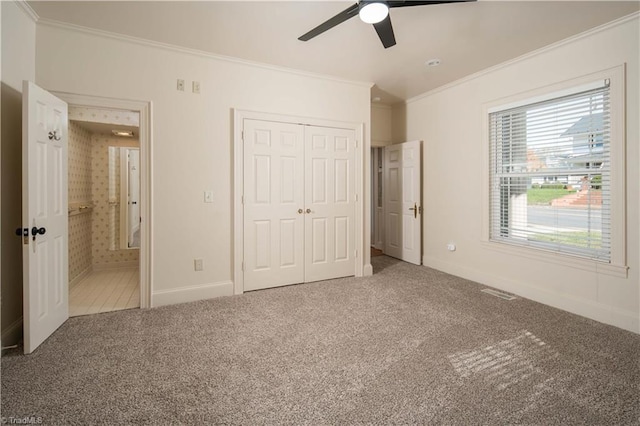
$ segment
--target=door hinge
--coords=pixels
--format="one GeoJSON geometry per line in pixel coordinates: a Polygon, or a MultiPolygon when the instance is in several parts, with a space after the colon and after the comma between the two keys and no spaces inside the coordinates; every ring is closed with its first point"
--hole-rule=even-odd
{"type": "Polygon", "coordinates": [[[354,199],[357,203],[358,199],[358,194],[354,194],[354,199]]]}
{"type": "Polygon", "coordinates": [[[245,142],[244,141],[244,132],[242,129],[241,134],[241,141],[245,142]]]}
{"type": "Polygon", "coordinates": [[[244,195],[242,195],[241,198],[241,204],[245,205],[244,204],[244,195]]]}
{"type": "Polygon", "coordinates": [[[244,267],[244,260],[241,264],[241,269],[244,273],[245,268],[244,267]]]}
{"type": "Polygon", "coordinates": [[[355,250],[354,255],[355,258],[359,257],[358,256],[358,252],[359,251],[355,250]]]}

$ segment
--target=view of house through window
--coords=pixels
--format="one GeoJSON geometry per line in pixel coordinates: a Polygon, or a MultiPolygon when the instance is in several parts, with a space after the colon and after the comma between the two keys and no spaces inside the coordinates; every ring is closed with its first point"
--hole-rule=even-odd
{"type": "Polygon", "coordinates": [[[609,94],[608,82],[603,82],[600,86],[562,97],[490,113],[490,168],[491,172],[490,205],[491,213],[490,240],[512,243],[606,261],[610,261],[610,166],[609,155],[610,139],[609,94]]]}

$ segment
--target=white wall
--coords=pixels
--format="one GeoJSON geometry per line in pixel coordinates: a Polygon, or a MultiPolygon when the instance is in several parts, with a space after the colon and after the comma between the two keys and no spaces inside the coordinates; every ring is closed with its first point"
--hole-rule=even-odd
{"type": "Polygon", "coordinates": [[[392,110],[390,106],[378,104],[371,104],[371,146],[376,147],[385,146],[390,144],[392,139],[392,128],[391,124],[392,120],[392,110]]]}
{"type": "Polygon", "coordinates": [[[490,285],[625,329],[640,332],[639,235],[639,120],[639,20],[637,14],[634,19],[605,28],[554,46],[416,98],[394,109],[393,116],[394,141],[424,139],[424,196],[425,204],[424,227],[424,263],[428,266],[490,285]],[[627,248],[629,272],[627,279],[570,267],[570,258],[564,265],[517,256],[511,253],[493,250],[481,242],[483,225],[482,180],[483,104],[531,90],[555,84],[624,64],[627,68],[627,117],[626,139],[627,177],[627,248]],[[448,252],[445,245],[450,242],[457,243],[457,252],[448,252]]]}
{"type": "Polygon", "coordinates": [[[11,345],[17,343],[22,331],[22,242],[15,234],[15,229],[21,225],[21,218],[22,128],[22,80],[35,80],[35,50],[36,26],[33,20],[15,2],[0,2],[2,10],[2,45],[1,52],[2,56],[1,115],[2,122],[1,131],[1,209],[2,215],[1,219],[2,265],[1,269],[2,291],[2,311],[1,324],[3,345],[11,345]]]}
{"type": "MultiPolygon", "coordinates": [[[[365,123],[364,160],[364,177],[369,173],[370,85],[346,82],[198,55],[102,35],[39,23],[37,33],[37,84],[49,90],[153,102],[152,169],[153,186],[152,195],[152,276],[154,293],[162,292],[162,304],[175,295],[177,301],[208,296],[207,289],[217,284],[230,282],[232,267],[232,108],[335,120],[365,123]],[[203,258],[205,271],[194,273],[193,258],[203,258]],[[213,190],[214,202],[208,205],[203,202],[204,190],[213,190]],[[201,95],[190,93],[193,80],[201,82],[201,95]],[[176,91],[177,78],[186,80],[186,92],[176,91]],[[188,292],[189,296],[179,295],[181,290],[188,292]]],[[[364,220],[366,230],[370,221],[364,220]]]]}

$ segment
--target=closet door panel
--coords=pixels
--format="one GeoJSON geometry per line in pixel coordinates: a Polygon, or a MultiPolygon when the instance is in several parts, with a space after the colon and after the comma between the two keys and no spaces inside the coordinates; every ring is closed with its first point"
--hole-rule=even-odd
{"type": "Polygon", "coordinates": [[[310,171],[311,175],[305,182],[305,260],[305,282],[355,275],[355,230],[353,225],[355,217],[355,134],[353,130],[308,126],[305,129],[305,169],[310,171]]]}
{"type": "Polygon", "coordinates": [[[246,119],[243,124],[244,136],[244,291],[246,291],[304,282],[304,214],[298,211],[304,207],[304,129],[302,125],[246,119]]]}

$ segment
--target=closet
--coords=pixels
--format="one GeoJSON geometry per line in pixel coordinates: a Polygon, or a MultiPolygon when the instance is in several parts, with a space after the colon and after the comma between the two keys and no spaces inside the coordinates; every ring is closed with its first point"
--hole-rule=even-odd
{"type": "Polygon", "coordinates": [[[301,283],[354,275],[357,254],[355,240],[355,220],[356,202],[355,179],[356,137],[353,129],[314,126],[273,121],[245,119],[243,123],[243,255],[244,291],[301,283]]]}

